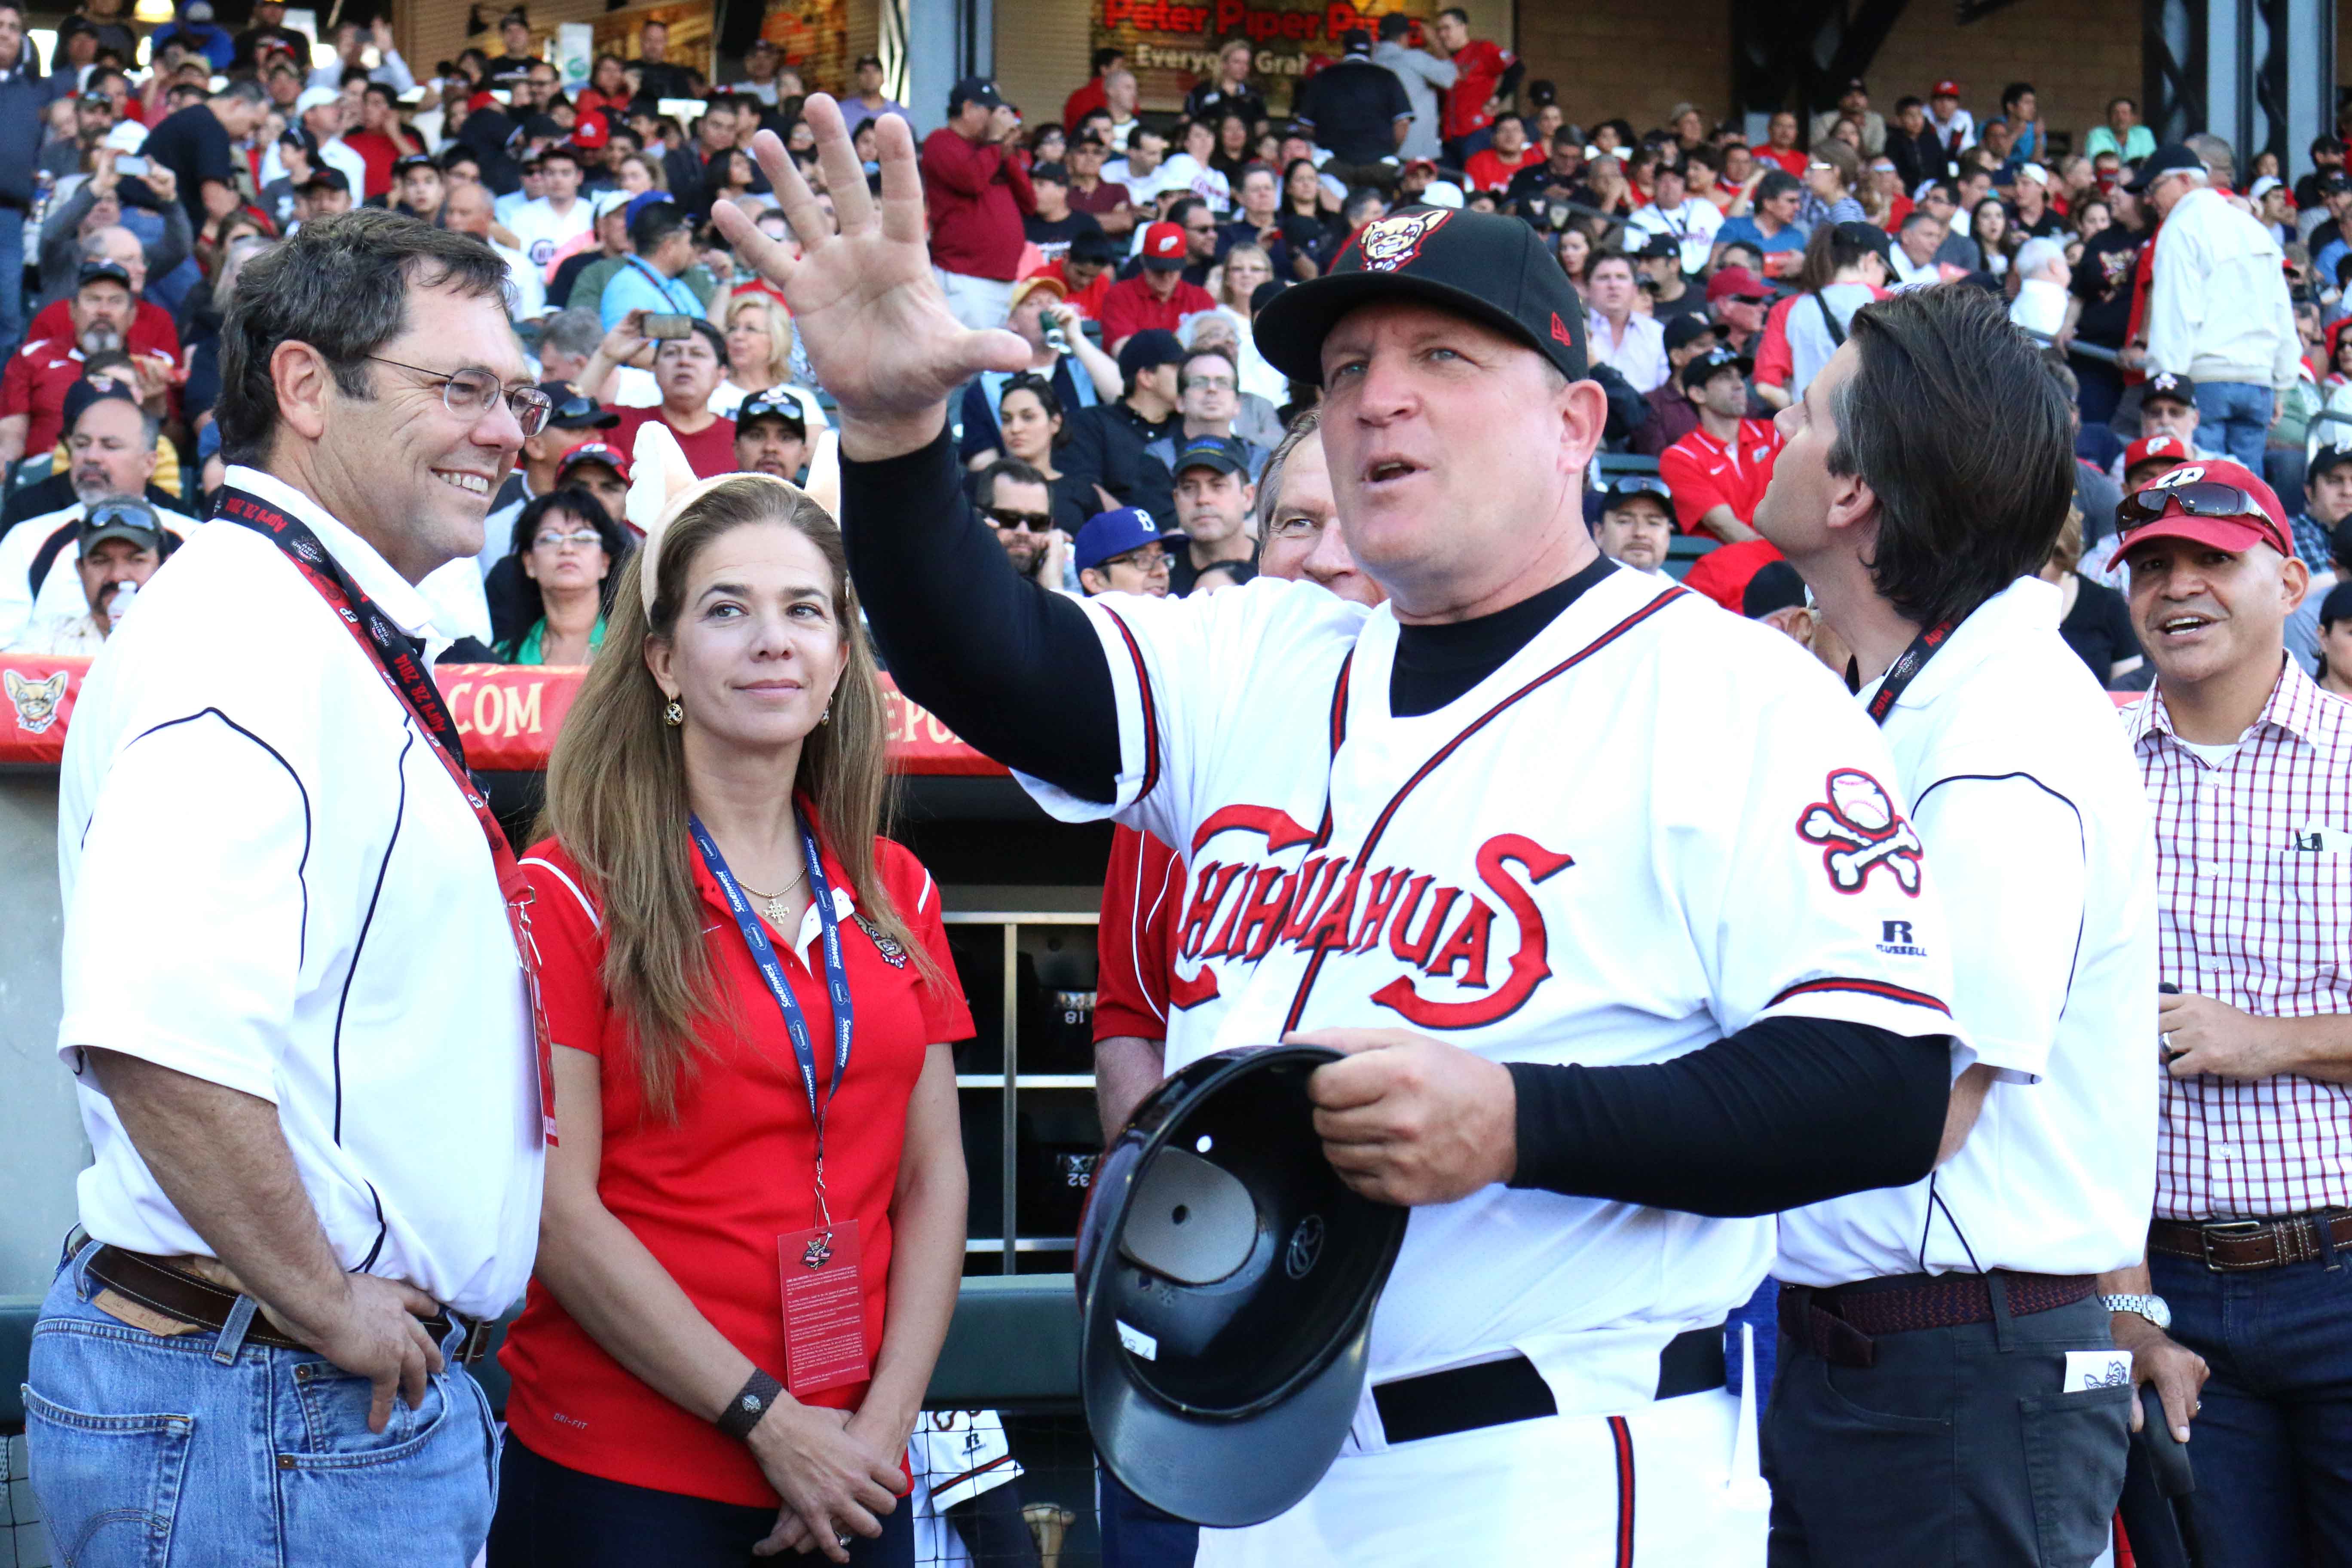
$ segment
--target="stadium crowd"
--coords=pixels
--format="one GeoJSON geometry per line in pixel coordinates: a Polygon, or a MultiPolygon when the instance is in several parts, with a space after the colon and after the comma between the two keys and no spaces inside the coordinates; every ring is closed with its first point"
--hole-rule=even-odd
{"type": "MultiPolygon", "coordinates": [[[[2205,770],[2208,810],[2294,820],[2343,856],[2345,776],[2297,779],[2268,759],[2304,744],[2343,763],[2352,668],[2352,186],[2338,137],[2315,140],[2303,175],[2204,133],[2160,145],[2122,96],[2095,127],[2052,127],[2024,81],[1986,94],[1946,79],[1881,102],[1857,79],[1832,104],[1771,115],[1760,142],[1687,104],[1654,127],[1568,121],[1552,86],[1453,12],[1347,36],[1274,114],[1245,41],[1229,41],[1177,114],[1145,110],[1126,58],[1104,48],[1053,120],[1034,121],[983,78],[956,83],[919,151],[933,272],[959,321],[1019,335],[1030,365],[974,377],[950,404],[971,500],[1021,574],[1055,594],[1214,595],[1265,572],[1377,601],[1332,529],[1308,388],[1258,353],[1253,323],[1272,300],[1360,247],[1412,247],[1450,211],[1501,213],[1530,225],[1575,289],[1609,421],[1583,500],[1602,553],[1780,629],[1843,676],[1851,653],[1755,519],[1798,415],[1862,308],[1900,291],[1951,284],[1999,297],[2072,412],[2074,505],[2040,574],[2060,591],[2060,635],[2108,689],[2213,686],[2203,630],[2228,622],[2240,685],[2275,640],[2296,663],[2244,715],[2247,749],[2200,739],[2182,756],[2137,725],[2165,856],[2195,858],[2168,770],[2205,770]],[[2120,506],[2167,474],[2243,475],[2310,588],[2276,616],[2247,597],[2183,630],[2116,547],[2120,506]]],[[[94,654],[223,489],[221,346],[239,275],[311,222],[373,206],[482,239],[500,262],[530,434],[491,505],[485,545],[420,581],[443,660],[582,666],[602,644],[638,532],[626,521],[641,431],[664,428],[698,478],[763,473],[824,492],[839,462],[830,395],[811,370],[782,295],[712,222],[722,199],[792,246],[751,139],[772,131],[830,213],[804,96],[833,90],[877,188],[877,123],[905,113],[870,58],[845,82],[814,82],[762,43],[720,84],[668,60],[662,24],[567,88],[517,11],[480,44],[418,77],[382,26],[341,25],[328,49],[287,28],[273,0],[233,36],[196,0],[143,45],[118,0],[84,0],[44,75],[13,0],[0,0],[0,269],[8,362],[0,382],[0,652],[94,654]]],[[[2183,1096],[2224,1098],[2255,1173],[2222,1195],[2247,1220],[2345,1209],[2352,1110],[2339,1083],[2281,1047],[2183,1096]],[[2324,1158],[2294,1142],[2296,1122],[2323,1130],[2324,1158]]],[[[2258,907],[2227,938],[2288,981],[2236,994],[2252,1014],[2352,1012],[2341,903],[2319,886],[2301,904],[2235,861],[2221,898],[2258,907]]],[[[1183,862],[1129,837],[1106,897],[1105,946],[1163,954],[1118,996],[1107,966],[1099,1038],[1149,1058],[1178,942],[1183,862]],[[1164,924],[1115,941],[1115,908],[1165,884],[1164,924]]],[[[2140,1340],[2182,1425],[2221,1336],[2192,1315],[2179,1344],[2140,1340]]],[[[2317,1519],[2352,1490],[2339,1404],[2303,1466],[2317,1519]]],[[[2298,1393],[2240,1378],[2229,1417],[2253,1428],[2298,1393]]],[[[434,376],[449,412],[490,407],[498,377],[434,376]]],[[[2182,886],[2166,939],[2221,918],[2182,886]]],[[[2164,1199],[2218,1213],[2201,1181],[2161,1188],[2164,1199]]],[[[1162,1526],[1143,1510],[1127,1519],[1143,1563],[1162,1526]]],[[[2195,1300],[2176,1247],[2158,1282],[2195,1300]]],[[[2167,1017],[2193,1052],[2211,1020],[2167,1017]]],[[[2332,1221],[2313,1245],[2336,1267],[2332,1221]]]]}

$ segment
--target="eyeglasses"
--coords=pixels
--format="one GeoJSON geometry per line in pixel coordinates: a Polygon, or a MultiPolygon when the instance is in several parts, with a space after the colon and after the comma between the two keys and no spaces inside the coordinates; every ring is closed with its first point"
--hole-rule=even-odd
{"type": "Polygon", "coordinates": [[[1236,385],[1235,379],[1226,376],[1207,375],[1192,377],[1185,384],[1188,389],[1234,390],[1236,385]]]}
{"type": "Polygon", "coordinates": [[[2163,516],[2169,506],[2177,504],[2183,515],[2209,519],[2240,519],[2261,526],[2268,518],[2254,497],[2240,487],[2215,481],[2188,483],[2170,488],[2153,484],[2131,494],[2118,505],[2118,521],[2128,527],[2152,521],[2163,516]]]}
{"type": "Polygon", "coordinates": [[[602,545],[602,537],[593,528],[583,528],[569,531],[543,531],[536,535],[533,541],[534,548],[554,550],[560,550],[568,546],[584,550],[602,545]]]}
{"type": "Polygon", "coordinates": [[[1132,566],[1149,576],[1167,575],[1171,570],[1171,561],[1160,547],[1154,545],[1108,559],[1101,563],[1104,569],[1119,565],[1132,566]]]}
{"type": "Polygon", "coordinates": [[[502,398],[527,440],[543,430],[552,408],[551,398],[533,385],[509,389],[487,370],[471,369],[454,373],[443,373],[389,360],[378,354],[362,356],[441,383],[444,405],[454,415],[473,423],[486,416],[495,402],[502,398]]]}
{"type": "Polygon", "coordinates": [[[1043,533],[1050,531],[1053,525],[1053,515],[1044,512],[1029,512],[992,507],[984,510],[984,515],[992,524],[1010,531],[1043,533]]]}

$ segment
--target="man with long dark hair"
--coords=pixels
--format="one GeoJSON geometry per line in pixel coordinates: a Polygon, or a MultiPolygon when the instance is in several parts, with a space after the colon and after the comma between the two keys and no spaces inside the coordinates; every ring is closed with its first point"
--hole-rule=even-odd
{"type": "MultiPolygon", "coordinates": [[[[1764,1437],[1776,1567],[1918,1561],[2088,1563],[2101,1551],[2122,1485],[2132,1401],[2128,1352],[2116,1352],[2095,1276],[2138,1260],[2154,1167],[2155,888],[2147,810],[2110,702],[2059,636],[2059,593],[2036,576],[2063,523],[2073,489],[2070,426],[2062,394],[1992,294],[1952,286],[1904,292],[1855,312],[1848,339],[1778,420],[1787,441],[1754,522],[1796,565],[1827,624],[1854,653],[1847,679],[1895,752],[1894,809],[1927,850],[1948,913],[1955,1019],[1966,1040],[1935,1173],[1923,1181],[1832,1199],[1780,1216],[1781,1361],[1764,1437]]],[[[1834,803],[1795,826],[1832,855],[1867,853],[1870,820],[1834,803]]],[[[1928,940],[1899,918],[1883,923],[1881,946],[1896,951],[1928,940]]]]}

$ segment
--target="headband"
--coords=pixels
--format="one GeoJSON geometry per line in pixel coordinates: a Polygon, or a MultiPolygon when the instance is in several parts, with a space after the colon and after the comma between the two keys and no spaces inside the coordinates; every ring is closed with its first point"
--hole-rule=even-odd
{"type": "MultiPolygon", "coordinates": [[[[643,603],[649,625],[653,618],[663,546],[667,533],[679,516],[721,485],[742,479],[773,485],[793,499],[809,493],[783,479],[751,472],[730,472],[698,481],[668,427],[650,419],[636,432],[632,457],[632,478],[624,506],[626,521],[642,532],[640,574],[643,603]]],[[[837,457],[831,465],[831,489],[838,494],[837,457]]],[[[812,473],[812,489],[818,486],[819,476],[812,473]]]]}

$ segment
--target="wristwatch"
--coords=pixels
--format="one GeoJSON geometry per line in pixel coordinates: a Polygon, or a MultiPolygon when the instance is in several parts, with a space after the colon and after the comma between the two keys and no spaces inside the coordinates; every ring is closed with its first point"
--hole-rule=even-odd
{"type": "Polygon", "coordinates": [[[2111,1312],[2127,1312],[2142,1317],[2160,1331],[2168,1331],[2172,1321],[2168,1307],[2161,1297],[2151,1294],[2116,1294],[2100,1296],[2100,1302],[2111,1312]]]}

